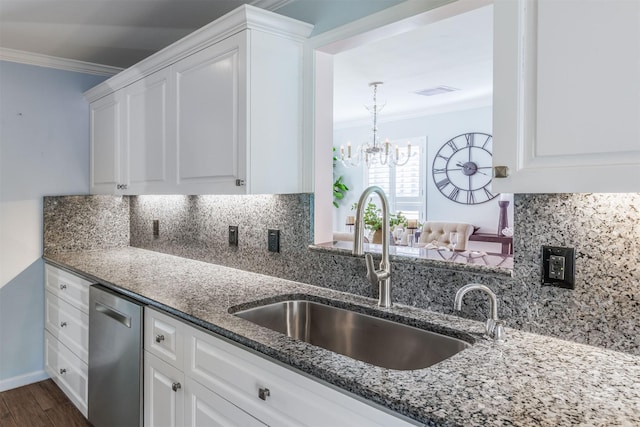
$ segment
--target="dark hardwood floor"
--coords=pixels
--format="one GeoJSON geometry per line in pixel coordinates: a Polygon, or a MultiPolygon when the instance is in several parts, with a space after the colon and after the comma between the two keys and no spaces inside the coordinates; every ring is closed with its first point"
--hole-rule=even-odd
{"type": "Polygon", "coordinates": [[[0,393],[0,427],[30,427],[41,426],[80,427],[91,426],[88,422],[52,380],[47,380],[25,386],[0,393]]]}

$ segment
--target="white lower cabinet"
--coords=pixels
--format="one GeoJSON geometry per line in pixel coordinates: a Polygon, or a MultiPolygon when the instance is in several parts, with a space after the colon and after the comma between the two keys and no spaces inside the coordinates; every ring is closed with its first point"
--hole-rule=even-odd
{"type": "Polygon", "coordinates": [[[257,427],[266,426],[266,424],[260,421],[226,400],[219,395],[191,378],[187,377],[185,380],[185,421],[184,426],[189,427],[203,426],[212,427],[225,426],[244,427],[257,427]]]}
{"type": "Polygon", "coordinates": [[[245,427],[266,425],[223,398],[184,373],[184,360],[182,356],[184,348],[183,337],[191,328],[179,320],[155,310],[146,308],[145,315],[144,396],[144,423],[146,427],[157,426],[240,426],[245,427]]]}
{"type": "MultiPolygon", "coordinates": [[[[283,426],[326,426],[330,425],[369,426],[408,426],[413,424],[274,362],[226,339],[191,326],[177,319],[146,307],[145,312],[145,322],[153,321],[165,325],[164,329],[179,331],[174,340],[183,343],[184,362],[179,366],[169,365],[153,353],[163,354],[155,345],[145,349],[145,426],[173,425],[180,420],[187,426],[258,426],[262,425],[283,426]]],[[[155,335],[153,340],[145,338],[145,345],[155,341],[155,335]]]]}
{"type": "Polygon", "coordinates": [[[45,365],[45,369],[52,379],[81,412],[87,418],[88,378],[88,367],[87,363],[81,360],[49,332],[45,330],[45,352],[44,357],[45,365]]]}
{"type": "Polygon", "coordinates": [[[86,362],[88,359],[88,315],[47,291],[45,294],[45,329],[60,341],[82,360],[86,362]]]}
{"type": "Polygon", "coordinates": [[[183,389],[184,377],[182,370],[163,361],[149,352],[145,350],[144,359],[144,426],[160,426],[179,427],[183,425],[184,409],[184,391],[183,389]]]}
{"type": "Polygon", "coordinates": [[[75,405],[86,418],[87,416],[88,376],[88,299],[90,282],[81,277],[55,267],[51,265],[45,265],[45,324],[44,349],[45,369],[51,378],[75,405]]]}

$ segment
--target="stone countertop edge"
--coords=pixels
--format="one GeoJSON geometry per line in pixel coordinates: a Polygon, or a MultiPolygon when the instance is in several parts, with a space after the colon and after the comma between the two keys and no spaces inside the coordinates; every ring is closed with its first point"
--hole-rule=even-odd
{"type": "Polygon", "coordinates": [[[81,275],[149,305],[156,307],[309,375],[417,422],[430,426],[537,425],[571,426],[576,425],[638,425],[640,421],[640,357],[506,328],[507,340],[499,344],[482,336],[484,323],[397,304],[392,309],[379,309],[373,299],[221,266],[135,248],[128,248],[52,254],[43,257],[48,263],[81,275]],[[316,301],[330,301],[387,319],[403,318],[413,325],[437,331],[460,331],[458,336],[473,343],[471,347],[442,362],[425,369],[402,371],[381,368],[290,338],[237,317],[229,312],[284,299],[289,296],[307,296],[316,301]]]}
{"type": "MultiPolygon", "coordinates": [[[[513,277],[513,269],[494,266],[454,262],[449,262],[441,260],[425,258],[417,256],[412,256],[408,254],[395,255],[390,253],[390,261],[399,263],[414,264],[436,269],[443,269],[486,275],[513,277]]],[[[312,244],[307,247],[311,250],[329,254],[344,256],[353,256],[350,249],[336,247],[322,242],[322,244],[312,244]]],[[[380,252],[372,252],[374,259],[382,257],[380,252]]]]}

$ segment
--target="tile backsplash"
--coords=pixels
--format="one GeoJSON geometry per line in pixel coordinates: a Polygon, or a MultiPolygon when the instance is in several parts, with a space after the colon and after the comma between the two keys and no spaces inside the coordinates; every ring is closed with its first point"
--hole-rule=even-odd
{"type": "MultiPolygon", "coordinates": [[[[393,299],[397,302],[451,314],[456,290],[466,283],[479,282],[491,287],[499,297],[499,316],[511,327],[636,354],[640,354],[640,266],[640,194],[533,194],[515,196],[515,265],[513,277],[447,269],[447,264],[428,266],[407,262],[392,262],[393,299]],[[571,290],[542,286],[540,282],[540,252],[543,245],[576,247],[576,288],[571,290]]],[[[128,202],[96,202],[93,195],[67,202],[57,198],[45,198],[45,254],[49,250],[82,250],[100,247],[96,242],[119,246],[125,237],[119,220],[114,222],[115,232],[108,227],[83,227],[80,236],[63,228],[67,222],[82,223],[87,215],[105,218],[122,217],[122,209],[129,209],[129,245],[368,296],[376,294],[365,278],[364,258],[308,250],[312,237],[313,195],[307,194],[266,196],[144,196],[117,198],[128,202]],[[281,229],[280,253],[267,252],[267,229],[281,229]],[[231,224],[239,226],[239,246],[228,246],[228,228],[231,224]],[[153,220],[159,220],[159,236],[153,237],[153,220]],[[91,238],[95,243],[82,243],[91,238]]],[[[461,315],[483,320],[489,311],[485,295],[470,293],[465,299],[461,315]]]]}

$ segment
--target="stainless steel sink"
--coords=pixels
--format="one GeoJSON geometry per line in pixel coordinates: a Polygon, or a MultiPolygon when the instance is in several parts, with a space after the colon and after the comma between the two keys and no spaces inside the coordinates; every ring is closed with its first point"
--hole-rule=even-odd
{"type": "Polygon", "coordinates": [[[409,370],[425,368],[440,362],[469,347],[470,344],[462,340],[395,322],[307,300],[289,300],[236,312],[235,315],[262,326],[289,336],[352,358],[385,368],[400,370],[409,370]]]}

